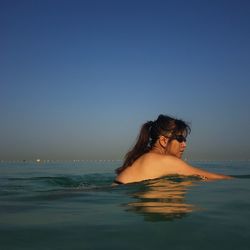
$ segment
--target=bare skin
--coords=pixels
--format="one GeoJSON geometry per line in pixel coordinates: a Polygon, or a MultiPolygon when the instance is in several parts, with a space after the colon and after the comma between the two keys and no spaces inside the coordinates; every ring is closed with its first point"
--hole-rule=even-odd
{"type": "Polygon", "coordinates": [[[128,167],[117,176],[116,180],[125,184],[135,182],[139,182],[145,180],[158,178],[163,177],[169,175],[179,175],[190,176],[196,175],[209,180],[227,179],[231,179],[232,177],[220,174],[213,173],[191,166],[181,159],[183,153],[186,147],[186,143],[181,141],[181,143],[176,140],[169,141],[169,139],[161,135],[150,152],[146,153],[140,157],[129,167],[128,167]]]}

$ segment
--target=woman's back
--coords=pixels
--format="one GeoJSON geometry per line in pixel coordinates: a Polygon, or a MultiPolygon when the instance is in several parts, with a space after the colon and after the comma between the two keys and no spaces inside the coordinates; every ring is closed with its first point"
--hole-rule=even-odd
{"type": "Polygon", "coordinates": [[[167,156],[152,152],[150,152],[145,154],[140,157],[130,166],[125,169],[116,179],[118,181],[123,183],[136,182],[149,179],[153,179],[162,177],[168,173],[172,172],[170,168],[172,167],[170,166],[166,166],[166,161],[169,160],[171,163],[171,159],[167,159],[168,158],[172,158],[167,156]]]}
{"type": "Polygon", "coordinates": [[[175,175],[198,176],[204,179],[231,179],[232,177],[214,173],[209,172],[196,167],[191,166],[184,161],[174,156],[170,155],[162,155],[154,152],[150,152],[143,155],[136,160],[132,165],[121,172],[116,178],[116,182],[124,184],[128,183],[139,182],[145,180],[160,178],[169,175],[175,175]]]}

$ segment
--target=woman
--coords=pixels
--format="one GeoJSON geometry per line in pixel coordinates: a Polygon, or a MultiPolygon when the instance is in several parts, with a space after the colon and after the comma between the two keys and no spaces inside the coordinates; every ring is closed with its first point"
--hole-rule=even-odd
{"type": "Polygon", "coordinates": [[[190,132],[190,128],[184,121],[160,114],[156,121],[147,121],[142,127],[136,143],[132,150],[126,154],[124,162],[122,166],[116,170],[117,176],[114,183],[119,184],[125,184],[135,182],[139,182],[145,180],[158,178],[169,175],[197,175],[205,179],[230,179],[231,177],[219,174],[211,173],[207,171],[191,166],[181,159],[183,153],[186,147],[186,137],[190,132]]]}

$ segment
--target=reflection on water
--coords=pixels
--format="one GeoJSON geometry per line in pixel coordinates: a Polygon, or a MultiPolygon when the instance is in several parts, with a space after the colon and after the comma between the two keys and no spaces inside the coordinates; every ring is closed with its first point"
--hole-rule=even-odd
{"type": "Polygon", "coordinates": [[[185,201],[185,195],[190,187],[195,185],[197,182],[197,178],[177,177],[172,177],[172,178],[152,180],[146,182],[141,189],[131,193],[130,196],[138,200],[127,204],[127,211],[131,211],[135,212],[144,216],[145,220],[150,221],[156,221],[171,220],[183,217],[195,210],[195,205],[189,204],[185,201]]]}

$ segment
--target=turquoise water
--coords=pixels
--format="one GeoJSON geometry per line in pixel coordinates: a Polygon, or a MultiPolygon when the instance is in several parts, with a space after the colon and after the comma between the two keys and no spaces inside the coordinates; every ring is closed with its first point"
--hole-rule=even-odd
{"type": "Polygon", "coordinates": [[[250,250],[250,162],[195,162],[196,165],[215,172],[229,174],[237,177],[231,180],[208,182],[192,177],[185,177],[176,176],[134,184],[111,187],[114,176],[114,169],[119,166],[119,162],[90,162],[86,163],[18,163],[0,163],[0,249],[6,250],[11,249],[121,249],[241,249],[250,250]]]}

